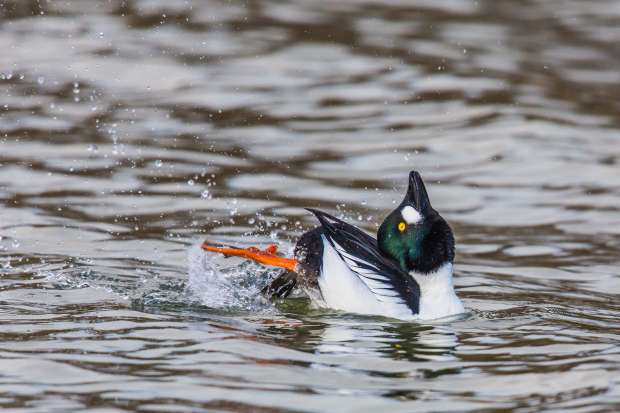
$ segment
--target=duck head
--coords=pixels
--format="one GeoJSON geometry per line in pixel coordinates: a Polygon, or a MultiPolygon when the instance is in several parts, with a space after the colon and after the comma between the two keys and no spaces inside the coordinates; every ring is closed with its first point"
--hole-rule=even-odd
{"type": "Polygon", "coordinates": [[[454,259],[454,239],[452,231],[447,223],[431,205],[425,186],[420,175],[417,171],[411,171],[409,177],[409,183],[407,192],[401,204],[387,216],[378,231],[378,244],[382,253],[398,262],[403,271],[424,274],[432,273],[447,263],[452,263],[454,259]]]}

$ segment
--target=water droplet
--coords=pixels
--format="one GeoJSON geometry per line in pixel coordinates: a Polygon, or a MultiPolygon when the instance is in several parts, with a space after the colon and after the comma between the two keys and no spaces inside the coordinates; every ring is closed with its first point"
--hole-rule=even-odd
{"type": "Polygon", "coordinates": [[[162,167],[163,163],[161,159],[160,161],[159,159],[155,161],[155,166],[158,168],[162,167]]]}
{"type": "Polygon", "coordinates": [[[251,225],[255,224],[256,220],[253,218],[249,218],[248,221],[249,224],[251,225]]]}
{"type": "Polygon", "coordinates": [[[192,179],[191,179],[187,181],[187,184],[191,186],[193,186],[195,183],[196,182],[192,179]]]}
{"type": "Polygon", "coordinates": [[[37,79],[37,83],[40,85],[43,85],[45,82],[45,78],[43,76],[39,76],[37,79]]]}
{"type": "Polygon", "coordinates": [[[206,199],[210,199],[211,197],[210,192],[206,189],[201,192],[201,198],[206,199]]]}

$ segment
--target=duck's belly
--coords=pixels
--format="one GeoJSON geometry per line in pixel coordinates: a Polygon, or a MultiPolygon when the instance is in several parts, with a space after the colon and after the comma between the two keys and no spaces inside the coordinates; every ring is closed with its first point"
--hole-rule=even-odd
{"type": "Polygon", "coordinates": [[[378,315],[402,319],[413,319],[418,318],[407,305],[397,298],[385,297],[377,297],[364,283],[357,274],[351,270],[325,238],[321,236],[323,243],[322,265],[318,277],[318,283],[322,298],[310,295],[311,299],[319,306],[332,308],[348,312],[372,315],[378,315]]]}

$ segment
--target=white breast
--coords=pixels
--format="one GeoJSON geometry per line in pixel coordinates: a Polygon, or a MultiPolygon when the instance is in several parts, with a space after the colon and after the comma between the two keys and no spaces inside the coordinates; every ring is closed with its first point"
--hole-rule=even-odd
{"type": "Polygon", "coordinates": [[[316,302],[320,305],[344,311],[363,314],[378,315],[402,319],[412,319],[416,318],[409,307],[398,297],[377,297],[365,283],[349,267],[326,239],[322,235],[323,243],[322,270],[318,280],[324,302],[316,302]]]}
{"type": "Polygon", "coordinates": [[[437,271],[427,274],[410,273],[419,284],[421,293],[419,310],[419,318],[427,320],[441,318],[459,314],[464,312],[464,307],[461,301],[456,295],[453,284],[453,271],[452,264],[448,263],[439,268],[437,271]]]}

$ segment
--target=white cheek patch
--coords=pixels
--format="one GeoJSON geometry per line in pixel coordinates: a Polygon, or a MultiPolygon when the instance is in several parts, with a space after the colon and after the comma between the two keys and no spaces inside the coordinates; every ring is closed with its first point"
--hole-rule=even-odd
{"type": "Polygon", "coordinates": [[[421,221],[422,220],[422,216],[420,214],[417,210],[410,206],[405,206],[401,211],[402,216],[405,221],[409,224],[415,224],[421,221]]]}

